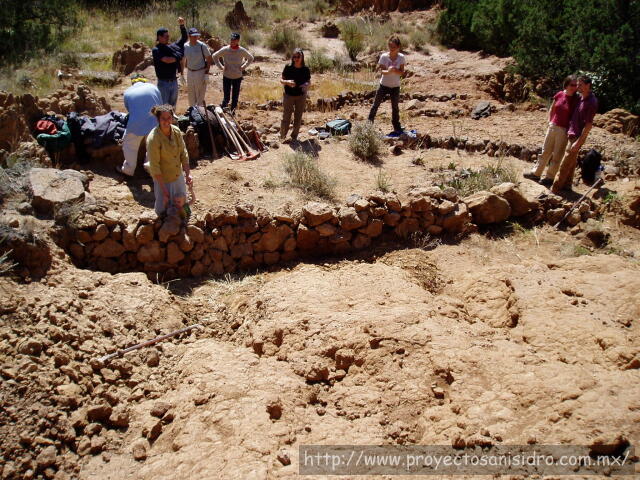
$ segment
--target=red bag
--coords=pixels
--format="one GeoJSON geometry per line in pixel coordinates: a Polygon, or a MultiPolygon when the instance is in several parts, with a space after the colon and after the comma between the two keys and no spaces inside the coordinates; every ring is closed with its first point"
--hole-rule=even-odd
{"type": "Polygon", "coordinates": [[[36,129],[37,134],[44,134],[55,135],[58,131],[55,125],[52,121],[46,120],[39,120],[36,124],[35,131],[36,129]]]}

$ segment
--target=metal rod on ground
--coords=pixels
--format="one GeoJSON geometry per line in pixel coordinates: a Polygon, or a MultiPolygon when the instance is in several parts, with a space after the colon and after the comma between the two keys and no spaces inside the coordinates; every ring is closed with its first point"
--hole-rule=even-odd
{"type": "MultiPolygon", "coordinates": [[[[251,141],[246,133],[243,129],[240,124],[236,119],[234,114],[230,112],[229,111],[229,116],[233,122],[235,124],[236,128],[249,146],[250,146],[252,142],[251,141]]],[[[256,149],[259,150],[259,149],[256,144],[256,149]]]]}
{"type": "Polygon", "coordinates": [[[228,153],[232,160],[240,160],[240,155],[238,151],[236,155],[230,150],[230,145],[233,146],[233,143],[231,139],[228,131],[223,121],[220,117],[218,113],[218,106],[214,110],[214,114],[222,130],[224,136],[226,140],[226,149],[228,153]]]}
{"type": "Polygon", "coordinates": [[[224,113],[221,107],[215,107],[215,112],[220,124],[222,125],[224,130],[227,134],[227,136],[238,153],[239,159],[243,161],[246,160],[246,156],[242,148],[238,142],[235,136],[231,130],[231,127],[226,120],[224,113]]]}
{"type": "Polygon", "coordinates": [[[208,116],[209,116],[209,112],[206,107],[206,103],[203,99],[204,114],[205,113],[211,145],[212,158],[217,160],[218,156],[218,155],[214,140],[211,124],[210,124],[208,116]]]}
{"type": "Polygon", "coordinates": [[[149,346],[169,338],[176,336],[180,334],[191,330],[195,328],[200,328],[204,327],[200,324],[195,324],[190,326],[189,326],[155,338],[117,351],[117,352],[98,358],[98,362],[99,361],[103,363],[112,359],[113,358],[122,356],[127,353],[136,350],[149,346]]]}
{"type": "Polygon", "coordinates": [[[603,182],[602,178],[599,178],[589,189],[569,210],[562,218],[560,221],[559,220],[553,228],[557,230],[562,222],[569,216],[572,212],[587,196],[591,191],[592,190],[601,183],[603,183],[603,182]]]}
{"type": "Polygon", "coordinates": [[[232,123],[223,111],[223,115],[228,125],[230,130],[235,137],[238,143],[246,152],[246,158],[250,160],[254,159],[260,156],[260,152],[255,150],[249,145],[245,142],[241,135],[238,133],[237,128],[238,128],[237,123],[232,123]]]}

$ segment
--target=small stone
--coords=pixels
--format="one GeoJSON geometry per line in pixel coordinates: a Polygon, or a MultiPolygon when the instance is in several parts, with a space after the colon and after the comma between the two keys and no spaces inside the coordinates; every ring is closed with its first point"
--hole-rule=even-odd
{"type": "Polygon", "coordinates": [[[281,418],[283,409],[281,400],[277,397],[272,397],[267,400],[266,410],[272,420],[277,420],[281,418]]]}
{"type": "Polygon", "coordinates": [[[203,393],[203,394],[196,395],[193,400],[194,401],[194,405],[199,406],[206,404],[209,400],[209,396],[208,395],[203,393]]]}
{"type": "Polygon", "coordinates": [[[104,404],[94,405],[89,407],[87,411],[87,415],[90,421],[106,421],[110,416],[112,412],[112,407],[105,403],[104,404]]]}
{"type": "Polygon", "coordinates": [[[155,403],[150,411],[150,414],[155,417],[162,418],[172,406],[169,403],[160,401],[162,402],[157,402],[155,403]]]}
{"type": "Polygon", "coordinates": [[[91,438],[90,447],[90,453],[95,455],[102,452],[105,448],[106,442],[105,438],[100,436],[95,436],[91,438]]]}
{"type": "Polygon", "coordinates": [[[147,366],[152,367],[157,367],[159,364],[160,360],[158,352],[155,350],[150,350],[147,355],[147,361],[146,359],[147,366]]]}
{"type": "Polygon", "coordinates": [[[132,452],[133,456],[136,461],[144,461],[147,457],[147,452],[148,442],[143,439],[137,439],[132,446],[132,452]]]}
{"type": "Polygon", "coordinates": [[[37,468],[41,470],[56,464],[57,449],[53,446],[48,446],[41,451],[36,458],[36,462],[37,468]]]}
{"type": "Polygon", "coordinates": [[[291,461],[288,452],[285,450],[280,450],[277,454],[277,458],[280,462],[282,465],[286,466],[291,464],[291,461]]]}

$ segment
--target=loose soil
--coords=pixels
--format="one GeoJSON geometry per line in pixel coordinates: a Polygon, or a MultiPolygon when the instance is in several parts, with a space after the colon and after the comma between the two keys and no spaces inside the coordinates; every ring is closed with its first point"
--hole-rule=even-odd
{"type": "MultiPolygon", "coordinates": [[[[611,239],[603,250],[585,249],[577,236],[547,227],[513,226],[481,231],[453,245],[426,238],[409,247],[390,246],[348,258],[296,264],[266,272],[157,284],[140,272],[115,275],[76,269],[63,251],[49,242],[53,264],[46,278],[26,284],[0,276],[0,453],[2,478],[159,479],[198,478],[298,478],[298,445],[309,444],[443,444],[447,445],[552,444],[637,444],[640,440],[640,331],[640,232],[622,223],[612,207],[599,221],[611,239]],[[195,322],[204,328],[128,355],[105,366],[94,361],[102,355],[195,322]]],[[[403,109],[403,125],[440,137],[457,136],[519,144],[535,149],[543,143],[547,113],[527,103],[499,110],[486,119],[470,120],[468,113],[480,99],[502,106],[481,90],[474,78],[502,70],[505,60],[430,46],[428,55],[408,52],[409,68],[416,73],[403,84],[409,93],[458,94],[456,101],[423,103],[442,112],[442,117],[412,117],[403,109]]],[[[405,150],[400,156],[384,155],[381,167],[354,160],[342,138],[318,143],[318,164],[337,179],[335,203],[342,203],[349,194],[371,192],[380,167],[390,175],[392,186],[401,198],[412,186],[433,183],[451,166],[473,168],[497,162],[496,158],[453,150],[405,150]],[[412,163],[421,156],[424,166],[412,163]]],[[[265,179],[281,179],[283,154],[293,149],[283,144],[252,162],[201,159],[193,172],[197,196],[196,213],[242,201],[273,210],[300,206],[308,197],[288,187],[264,188],[265,179]]],[[[148,177],[124,182],[109,167],[95,162],[86,167],[94,173],[90,192],[110,208],[133,218],[152,208],[153,195],[148,177]]],[[[607,150],[639,153],[638,141],[594,127],[587,143],[607,150]]],[[[370,107],[363,104],[328,113],[306,112],[304,131],[338,116],[362,120],[370,107]]],[[[238,117],[261,128],[279,126],[280,111],[241,110],[238,117]]],[[[264,78],[277,79],[285,60],[266,50],[269,61],[258,62],[264,78]]],[[[622,176],[606,185],[623,200],[638,184],[638,178],[622,176]]],[[[107,92],[113,109],[121,109],[125,84],[107,92]]],[[[376,124],[384,131],[390,130],[389,104],[382,106],[376,124]]],[[[219,74],[211,80],[207,101],[220,102],[219,74]]],[[[520,173],[532,165],[509,156],[503,160],[520,173]]],[[[312,38],[333,53],[339,48],[335,40],[312,38]]],[[[525,179],[520,188],[533,194],[545,189],[525,179]]],[[[186,110],[186,91],[181,90],[178,111],[186,110]]],[[[4,211],[2,220],[21,219],[15,212],[4,211]]],[[[50,222],[38,220],[36,230],[51,228],[50,222]]],[[[306,36],[319,35],[311,25],[305,25],[306,36]]],[[[303,145],[316,144],[303,132],[303,145]]]]}

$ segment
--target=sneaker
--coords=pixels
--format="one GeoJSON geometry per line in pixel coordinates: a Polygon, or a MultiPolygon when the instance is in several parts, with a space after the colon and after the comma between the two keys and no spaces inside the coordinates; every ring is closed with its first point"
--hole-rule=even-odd
{"type": "Polygon", "coordinates": [[[546,187],[550,187],[553,183],[553,179],[548,178],[544,178],[540,180],[539,179],[539,184],[544,186],[546,187]]]}
{"type": "Polygon", "coordinates": [[[523,174],[523,177],[527,179],[533,180],[537,182],[540,180],[540,177],[539,177],[533,173],[529,172],[523,174]]]}

